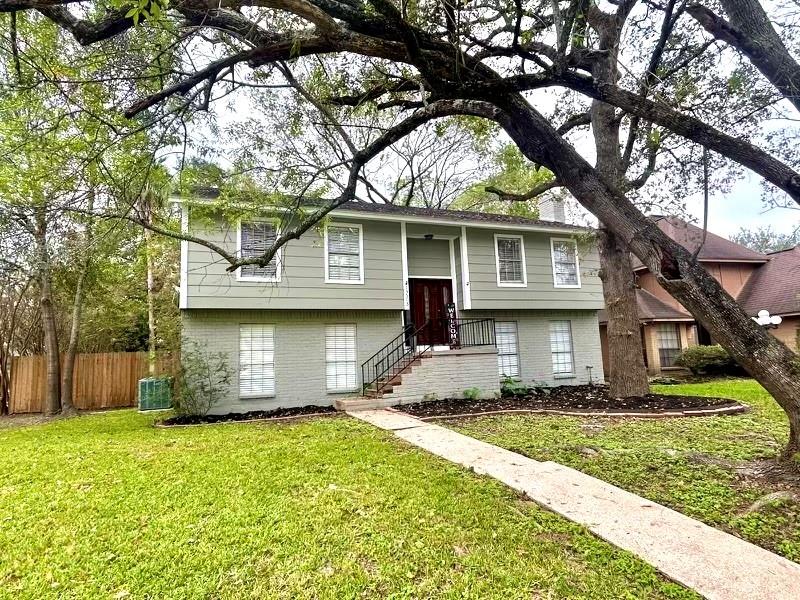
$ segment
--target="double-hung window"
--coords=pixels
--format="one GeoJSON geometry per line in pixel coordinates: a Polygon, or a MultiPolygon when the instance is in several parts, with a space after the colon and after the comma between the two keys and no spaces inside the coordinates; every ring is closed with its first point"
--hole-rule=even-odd
{"type": "Polygon", "coordinates": [[[325,283],[364,284],[363,237],[363,233],[361,225],[345,224],[328,224],[325,229],[325,283]]]}
{"type": "Polygon", "coordinates": [[[328,392],[347,392],[356,390],[358,386],[357,379],[356,326],[351,324],[326,325],[325,336],[326,378],[326,387],[328,392]]]}
{"type": "MultiPolygon", "coordinates": [[[[261,256],[275,243],[278,235],[278,229],[276,223],[271,221],[261,221],[245,222],[239,222],[238,239],[239,257],[244,258],[249,258],[261,256]]],[[[280,281],[280,264],[281,248],[266,266],[254,265],[241,266],[236,273],[239,280],[246,280],[276,282],[280,281]]]]}
{"type": "Polygon", "coordinates": [[[266,397],[275,395],[275,369],[274,358],[275,350],[274,337],[275,329],[274,325],[252,324],[241,324],[239,339],[239,391],[240,397],[266,397]]]}
{"type": "Polygon", "coordinates": [[[501,378],[512,377],[518,377],[520,373],[519,365],[518,336],[517,323],[512,321],[510,322],[496,322],[495,326],[496,338],[496,342],[498,353],[498,364],[499,374],[501,378]]]}
{"type": "Polygon", "coordinates": [[[551,253],[554,282],[554,287],[569,288],[577,288],[581,287],[577,249],[577,244],[575,240],[553,238],[551,241],[551,253]]]}
{"type": "Polygon", "coordinates": [[[503,287],[525,287],[527,283],[524,247],[523,237],[519,235],[495,235],[495,247],[497,278],[497,285],[503,287]]]}
{"type": "Polygon", "coordinates": [[[681,351],[681,342],[677,324],[673,323],[659,323],[657,326],[657,337],[660,365],[664,367],[674,366],[674,363],[681,351]]]}
{"type": "Polygon", "coordinates": [[[574,374],[574,366],[573,347],[570,321],[550,321],[550,342],[553,372],[554,376],[565,376],[574,374]]]}

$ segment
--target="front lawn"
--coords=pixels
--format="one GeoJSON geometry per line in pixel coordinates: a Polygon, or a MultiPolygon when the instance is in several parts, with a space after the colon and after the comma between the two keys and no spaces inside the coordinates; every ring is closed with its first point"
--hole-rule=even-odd
{"type": "Polygon", "coordinates": [[[470,435],[540,460],[552,460],[575,468],[726,530],[796,561],[800,559],[800,477],[776,468],[773,461],[787,440],[788,424],[783,412],[767,392],[753,380],[722,380],[709,383],[654,387],[654,393],[691,394],[740,400],[754,408],[749,414],[720,417],[638,420],[541,416],[502,416],[443,422],[448,426],[470,435]]]}
{"type": "Polygon", "coordinates": [[[33,426],[0,428],[0,597],[29,598],[430,598],[695,598],[691,592],[665,580],[639,560],[600,541],[581,528],[518,497],[506,487],[403,444],[389,435],[343,416],[293,424],[240,424],[164,430],[151,427],[153,417],[119,411],[33,426]]]}

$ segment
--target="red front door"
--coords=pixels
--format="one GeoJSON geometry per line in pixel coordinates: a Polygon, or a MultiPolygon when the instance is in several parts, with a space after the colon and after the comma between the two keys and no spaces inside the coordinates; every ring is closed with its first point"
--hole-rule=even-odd
{"type": "Polygon", "coordinates": [[[417,329],[427,323],[427,327],[420,332],[417,340],[418,344],[443,345],[448,344],[448,337],[446,321],[447,314],[446,307],[448,303],[452,302],[452,283],[450,279],[409,279],[411,314],[414,326],[417,329]]]}

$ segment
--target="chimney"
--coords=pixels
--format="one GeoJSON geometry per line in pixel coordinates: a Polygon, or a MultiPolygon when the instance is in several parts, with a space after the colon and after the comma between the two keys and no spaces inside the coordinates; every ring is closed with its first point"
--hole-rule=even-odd
{"type": "Polygon", "coordinates": [[[563,199],[559,198],[547,198],[539,201],[539,219],[547,221],[553,221],[562,223],[566,222],[565,209],[565,203],[563,199]]]}

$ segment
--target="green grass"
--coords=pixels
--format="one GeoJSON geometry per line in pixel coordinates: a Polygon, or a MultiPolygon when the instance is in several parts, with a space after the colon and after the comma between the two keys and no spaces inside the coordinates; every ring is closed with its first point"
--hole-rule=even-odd
{"type": "Polygon", "coordinates": [[[723,397],[740,400],[754,408],[750,413],[735,416],[654,420],[632,420],[535,416],[500,416],[444,423],[464,433],[541,460],[552,460],[575,468],[726,530],[796,561],[800,561],[800,504],[791,501],[770,503],[761,510],[748,512],[753,502],[762,496],[785,488],[785,484],[770,482],[760,477],[738,477],[733,466],[760,459],[773,459],[779,454],[787,439],[788,425],[784,414],[769,394],[753,380],[721,380],[708,383],[653,387],[655,392],[723,397]]]}
{"type": "Polygon", "coordinates": [[[121,410],[34,426],[0,429],[0,598],[429,598],[695,598],[691,592],[662,578],[645,563],[595,538],[580,527],[517,497],[508,488],[405,445],[388,434],[347,418],[327,418],[293,424],[242,424],[165,430],[151,427],[153,417],[121,410]]]}

